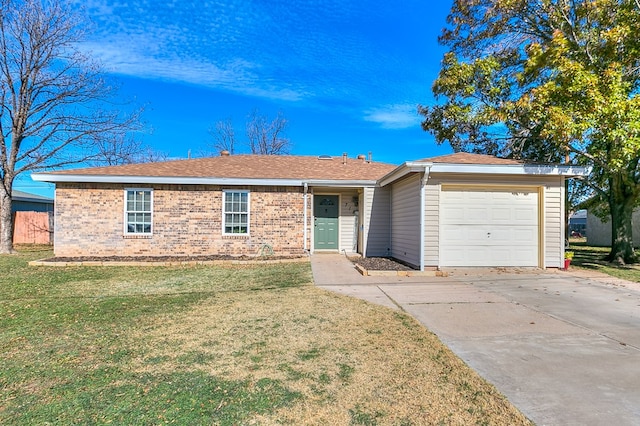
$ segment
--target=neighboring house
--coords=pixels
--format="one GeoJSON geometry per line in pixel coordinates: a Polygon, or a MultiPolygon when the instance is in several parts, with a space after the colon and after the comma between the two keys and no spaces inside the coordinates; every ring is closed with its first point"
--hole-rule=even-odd
{"type": "MultiPolygon", "coordinates": [[[[587,216],[587,227],[588,231],[587,236],[587,245],[605,247],[610,247],[612,242],[612,230],[610,220],[604,221],[588,211],[587,216]]],[[[633,213],[632,218],[632,225],[633,243],[635,247],[640,247],[640,210],[636,209],[633,213]]]]}
{"type": "Polygon", "coordinates": [[[583,237],[587,235],[587,210],[579,210],[575,212],[569,216],[569,228],[570,234],[578,234],[583,237]]]}
{"type": "Polygon", "coordinates": [[[364,158],[293,156],[224,155],[218,157],[73,170],[34,174],[33,180],[56,183],[56,227],[54,247],[56,256],[256,255],[267,250],[284,256],[323,251],[357,252],[365,256],[390,256],[420,269],[460,266],[505,266],[562,267],[564,251],[564,181],[566,177],[587,174],[585,168],[551,165],[528,165],[517,161],[476,154],[459,153],[401,164],[397,166],[368,161],[364,158]]]}
{"type": "Polygon", "coordinates": [[[46,212],[54,212],[54,200],[50,198],[17,190],[12,190],[12,212],[23,211],[46,212]]]}

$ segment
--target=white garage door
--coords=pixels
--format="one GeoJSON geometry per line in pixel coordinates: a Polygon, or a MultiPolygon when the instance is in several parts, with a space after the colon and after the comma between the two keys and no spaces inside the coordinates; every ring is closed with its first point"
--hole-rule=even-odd
{"type": "Polygon", "coordinates": [[[442,186],[440,220],[441,225],[440,244],[441,266],[538,266],[539,243],[538,214],[538,191],[532,188],[488,189],[450,187],[442,186]]]}

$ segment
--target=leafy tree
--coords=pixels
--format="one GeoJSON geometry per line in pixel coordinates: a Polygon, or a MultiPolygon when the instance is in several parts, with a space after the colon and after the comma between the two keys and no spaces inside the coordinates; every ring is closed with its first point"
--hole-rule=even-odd
{"type": "Polygon", "coordinates": [[[12,237],[13,229],[11,209],[12,205],[11,191],[15,178],[22,173],[60,167],[70,164],[95,160],[100,156],[100,143],[107,138],[123,134],[137,125],[138,113],[126,114],[105,107],[114,90],[102,78],[99,66],[75,47],[83,37],[81,17],[71,6],[61,0],[0,0],[0,253],[13,253],[12,237]]]}
{"type": "Polygon", "coordinates": [[[439,105],[418,107],[424,116],[423,129],[432,132],[439,143],[448,141],[455,150],[481,152],[534,161],[557,162],[566,157],[574,164],[593,166],[592,174],[584,183],[595,196],[607,204],[612,226],[612,246],[609,259],[621,263],[635,262],[632,237],[631,218],[633,209],[640,202],[640,98],[638,94],[640,78],[640,2],[636,0],[455,0],[439,42],[450,49],[445,55],[439,75],[433,86],[439,105]]]}

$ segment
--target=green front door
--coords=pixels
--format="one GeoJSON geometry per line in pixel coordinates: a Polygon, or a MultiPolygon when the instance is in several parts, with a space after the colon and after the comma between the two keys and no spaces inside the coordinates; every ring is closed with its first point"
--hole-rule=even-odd
{"type": "Polygon", "coordinates": [[[338,239],[339,234],[338,229],[338,213],[339,205],[338,196],[330,195],[316,195],[314,198],[314,249],[324,249],[339,250],[338,239]]]}

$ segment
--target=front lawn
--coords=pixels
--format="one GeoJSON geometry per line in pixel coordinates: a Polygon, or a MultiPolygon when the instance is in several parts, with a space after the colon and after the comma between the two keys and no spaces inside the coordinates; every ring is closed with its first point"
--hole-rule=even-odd
{"type": "Polygon", "coordinates": [[[435,424],[528,424],[528,420],[410,316],[313,287],[308,263],[221,266],[157,267],[27,267],[27,261],[52,255],[35,247],[14,256],[0,256],[0,424],[165,424],[206,425],[269,424],[412,425],[435,424]]]}
{"type": "Polygon", "coordinates": [[[622,279],[635,282],[640,282],[640,265],[637,264],[633,265],[620,266],[604,260],[610,251],[610,247],[602,247],[588,246],[585,239],[570,239],[570,245],[568,250],[574,252],[574,257],[571,263],[571,267],[576,266],[581,268],[594,270],[622,279]]]}

